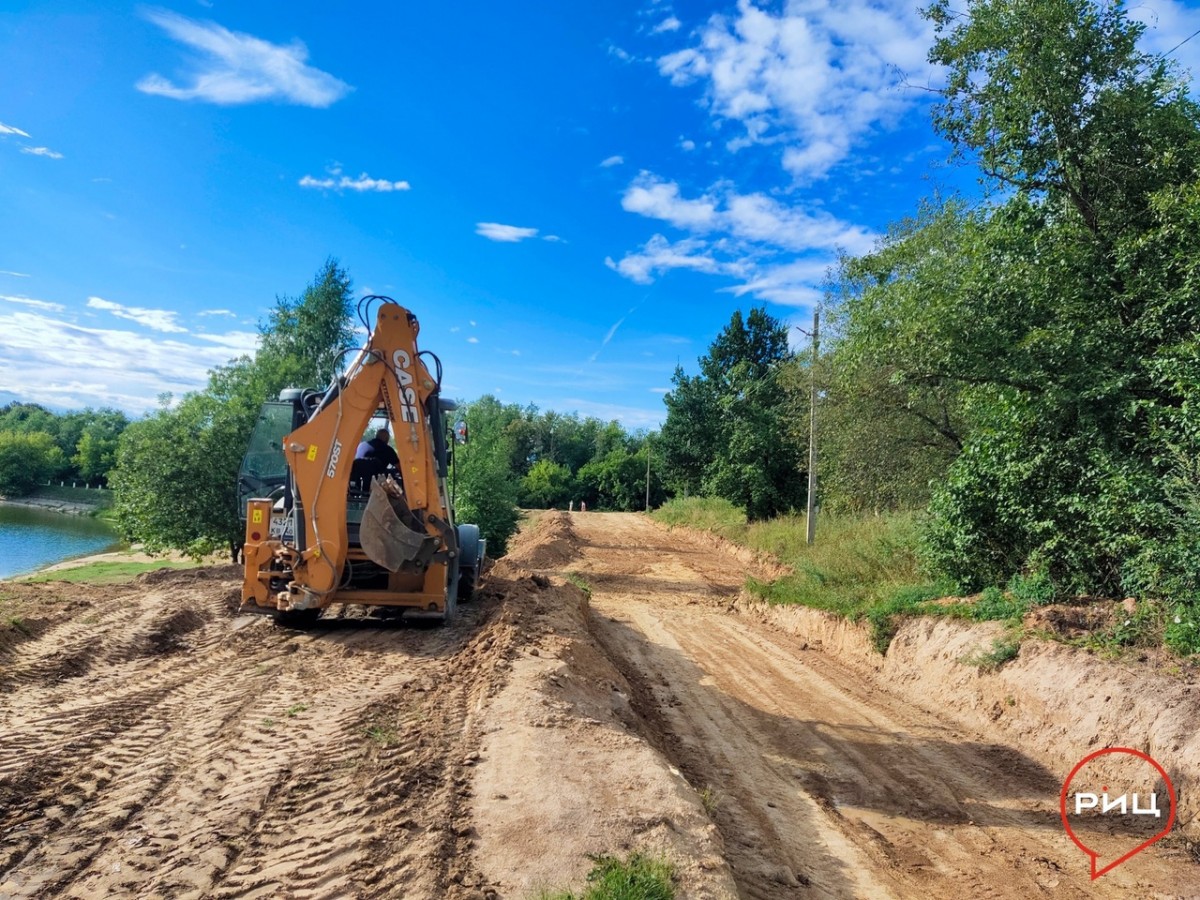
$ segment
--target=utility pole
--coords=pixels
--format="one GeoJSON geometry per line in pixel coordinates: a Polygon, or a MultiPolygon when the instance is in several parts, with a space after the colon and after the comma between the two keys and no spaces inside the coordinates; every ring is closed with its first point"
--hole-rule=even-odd
{"type": "Polygon", "coordinates": [[[819,355],[819,308],[814,313],[814,324],[812,334],[812,345],[813,349],[811,366],[810,409],[810,440],[808,466],[807,527],[806,543],[810,546],[814,544],[816,529],[817,456],[816,439],[817,394],[816,373],[819,355]]]}

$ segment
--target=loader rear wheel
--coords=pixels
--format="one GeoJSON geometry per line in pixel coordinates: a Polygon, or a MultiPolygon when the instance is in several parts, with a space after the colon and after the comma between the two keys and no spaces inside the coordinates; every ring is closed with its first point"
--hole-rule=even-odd
{"type": "Polygon", "coordinates": [[[458,587],[458,599],[461,601],[467,601],[471,600],[474,594],[476,583],[476,570],[473,568],[463,568],[460,573],[458,587]]]}

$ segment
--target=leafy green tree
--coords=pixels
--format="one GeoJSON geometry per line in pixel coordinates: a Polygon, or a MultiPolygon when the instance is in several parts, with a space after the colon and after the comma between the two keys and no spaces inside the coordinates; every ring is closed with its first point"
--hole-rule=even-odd
{"type": "Polygon", "coordinates": [[[508,540],[516,530],[519,516],[517,506],[520,482],[512,467],[512,449],[508,426],[521,411],[517,407],[504,407],[494,396],[488,395],[460,408],[460,415],[468,426],[469,438],[467,444],[456,447],[453,488],[457,522],[477,524],[488,543],[488,553],[498,557],[506,551],[508,540]]]}
{"type": "Polygon", "coordinates": [[[802,504],[805,481],[803,452],[790,425],[795,410],[781,379],[781,373],[793,357],[787,344],[787,328],[761,309],[753,309],[746,318],[737,310],[700,361],[700,374],[690,378],[677,369],[674,380],[675,389],[666,396],[668,415],[659,442],[665,462],[666,482],[677,490],[695,491],[722,497],[744,508],[750,519],[766,518],[802,504]]]}
{"type": "Polygon", "coordinates": [[[0,430],[0,496],[19,497],[29,493],[59,469],[62,463],[62,454],[52,435],[47,432],[0,430]]]}
{"type": "Polygon", "coordinates": [[[332,380],[335,365],[351,336],[351,283],[345,272],[331,258],[297,301],[280,300],[267,322],[260,326],[261,346],[253,358],[244,356],[210,372],[207,389],[186,395],[175,408],[165,406],[147,419],[131,424],[122,434],[110,483],[116,492],[114,511],[118,523],[128,537],[154,550],[175,549],[198,556],[225,547],[235,556],[242,540],[235,480],[262,402],[275,397],[284,387],[323,386],[332,380]]]}
{"type": "Polygon", "coordinates": [[[118,410],[104,409],[94,412],[88,411],[88,418],[75,445],[75,451],[71,461],[81,477],[87,481],[104,481],[115,464],[120,435],[130,423],[127,416],[118,410]]]}
{"type": "Polygon", "coordinates": [[[354,345],[352,279],[336,259],[329,257],[299,298],[279,297],[266,322],[260,326],[261,344],[255,361],[259,367],[270,370],[270,378],[281,385],[326,387],[342,369],[342,351],[354,345]]]}
{"type": "Polygon", "coordinates": [[[58,418],[55,414],[38,404],[16,402],[12,402],[0,408],[0,431],[9,431],[21,433],[41,432],[56,437],[59,429],[58,418]]]}
{"type": "Polygon", "coordinates": [[[228,415],[220,400],[207,391],[187,395],[175,408],[164,407],[148,417],[131,424],[121,436],[116,466],[109,480],[115,492],[114,513],[125,535],[142,543],[151,552],[175,549],[197,557],[228,548],[234,556],[242,538],[233,484],[244,448],[237,418],[228,415]]]}
{"type": "MultiPolygon", "coordinates": [[[[607,454],[584,465],[580,470],[578,479],[582,498],[595,510],[635,511],[644,509],[645,502],[648,443],[644,440],[641,447],[632,452],[624,446],[613,447],[607,454]]],[[[651,506],[658,506],[665,500],[665,494],[659,473],[651,469],[651,506]]]]}
{"type": "Polygon", "coordinates": [[[533,508],[556,508],[566,506],[573,496],[574,482],[571,471],[565,466],[543,458],[532,465],[528,473],[521,479],[520,500],[522,506],[533,508]]]}
{"type": "Polygon", "coordinates": [[[971,0],[960,10],[938,0],[927,10],[938,35],[930,58],[950,73],[934,122],[964,158],[977,158],[985,183],[997,190],[995,206],[970,210],[955,201],[931,204],[891,231],[879,250],[844,267],[840,295],[843,324],[834,363],[848,362],[856,375],[913,399],[931,427],[941,420],[962,446],[933,495],[926,550],[930,562],[972,588],[1002,582],[1021,571],[1047,575],[1060,592],[1161,592],[1180,582],[1180,512],[1166,489],[1179,458],[1196,458],[1198,441],[1196,258],[1199,254],[1200,113],[1163,60],[1137,50],[1141,26],[1126,19],[1121,6],[1081,0],[971,0]],[[887,373],[885,386],[870,373],[887,373]]]}

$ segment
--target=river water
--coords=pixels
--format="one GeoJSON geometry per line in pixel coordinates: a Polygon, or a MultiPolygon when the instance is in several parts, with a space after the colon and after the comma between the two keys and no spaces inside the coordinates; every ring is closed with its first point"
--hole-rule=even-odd
{"type": "Polygon", "coordinates": [[[119,541],[116,533],[107,523],[94,518],[57,513],[35,508],[0,503],[0,578],[10,578],[72,557],[102,552],[116,546],[119,541]]]}

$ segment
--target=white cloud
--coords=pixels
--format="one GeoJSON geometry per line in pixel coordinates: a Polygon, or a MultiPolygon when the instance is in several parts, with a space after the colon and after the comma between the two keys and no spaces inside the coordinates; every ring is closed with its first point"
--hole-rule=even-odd
{"type": "Polygon", "coordinates": [[[500,242],[517,242],[534,237],[538,234],[538,229],[488,222],[478,222],[476,226],[476,233],[490,240],[500,242]]]}
{"type": "Polygon", "coordinates": [[[599,348],[589,357],[589,362],[595,362],[601,352],[612,340],[620,327],[633,311],[632,310],[621,318],[611,326],[602,341],[599,348]]]}
{"type": "Polygon", "coordinates": [[[932,41],[931,26],[908,0],[844,0],[835,4],[816,0],[787,0],[778,15],[755,6],[751,0],[738,0],[736,16],[714,15],[700,31],[693,45],[658,59],[659,71],[676,85],[701,84],[709,110],[716,118],[740,121],[745,134],[728,145],[732,151],[757,142],[783,143],[782,164],[798,179],[820,178],[847,156],[854,144],[874,127],[888,127],[918,101],[918,93],[904,89],[901,82],[926,83],[937,77],[925,56],[932,41]]]}
{"type": "Polygon", "coordinates": [[[61,312],[65,307],[61,304],[20,296],[4,295],[0,295],[0,301],[16,304],[28,306],[49,311],[61,312]]]}
{"type": "Polygon", "coordinates": [[[26,138],[32,137],[26,132],[13,126],[0,122],[0,134],[11,134],[26,138]]]}
{"type": "Polygon", "coordinates": [[[310,188],[341,190],[352,190],[360,192],[381,192],[406,191],[410,190],[410,184],[406,181],[391,181],[384,179],[374,179],[364,172],[358,178],[352,179],[335,171],[339,177],[330,177],[319,179],[307,174],[297,182],[301,187],[310,188]]]}
{"type": "Polygon", "coordinates": [[[689,139],[681,137],[679,145],[684,151],[690,152],[694,150],[696,146],[695,142],[689,139]]]}
{"type": "Polygon", "coordinates": [[[479,343],[479,338],[472,336],[465,339],[469,343],[475,344],[479,343]]]}
{"type": "Polygon", "coordinates": [[[135,85],[141,92],[183,100],[195,99],[225,105],[231,105],[272,100],[319,108],[326,108],[346,95],[353,88],[332,75],[307,65],[308,51],[301,41],[295,40],[284,47],[247,34],[231,31],[213,22],[196,21],[166,10],[150,10],[145,16],[161,28],[172,38],[198,52],[202,58],[190,76],[190,83],[182,87],[155,73],[146,76],[135,85]]]}
{"type": "Polygon", "coordinates": [[[627,189],[622,199],[622,207],[627,211],[666,221],[677,227],[692,230],[709,230],[716,222],[716,206],[713,198],[705,197],[694,200],[682,199],[678,184],[659,179],[644,170],[627,189]]]}
{"type": "Polygon", "coordinates": [[[644,172],[629,186],[623,199],[624,208],[692,232],[693,236],[674,242],[657,233],[641,249],[627,254],[618,262],[606,258],[606,266],[638,284],[649,284],[659,275],[678,268],[731,277],[739,283],[720,289],[789,306],[812,306],[821,299],[826,272],[841,249],[857,255],[872,250],[878,236],[866,228],[848,223],[822,210],[809,210],[787,205],[763,193],[738,194],[729,183],[719,183],[698,199],[685,198],[677,185],[644,172]]]}
{"type": "Polygon", "coordinates": [[[177,313],[173,311],[138,307],[129,307],[91,295],[86,303],[89,308],[110,312],[113,316],[131,321],[154,330],[170,333],[186,333],[187,330],[176,323],[177,313]]]}
{"type": "Polygon", "coordinates": [[[629,62],[633,61],[633,57],[630,53],[615,45],[611,44],[608,47],[608,53],[623,62],[629,62]]]}
{"type": "Polygon", "coordinates": [[[872,249],[877,236],[866,228],[847,223],[823,211],[811,212],[785,205],[762,193],[738,194],[727,184],[719,184],[697,199],[683,198],[678,184],[664,180],[643,171],[626,191],[622,199],[622,208],[696,233],[725,232],[745,241],[764,244],[772,248],[800,252],[815,250],[845,249],[853,253],[862,253],[872,249]]]}
{"type": "Polygon", "coordinates": [[[231,356],[252,355],[257,348],[260,336],[258,332],[250,331],[233,331],[222,334],[195,333],[195,338],[208,342],[231,352],[231,356]]]}
{"type": "Polygon", "coordinates": [[[618,420],[625,428],[632,429],[646,428],[651,429],[660,427],[665,417],[665,408],[650,409],[593,401],[580,398],[568,397],[556,402],[556,407],[574,410],[584,416],[590,416],[605,421],[618,420]]]}
{"type": "Polygon", "coordinates": [[[23,147],[21,151],[23,153],[41,156],[53,159],[63,159],[63,154],[43,146],[36,147],[23,147]]]}
{"type": "Polygon", "coordinates": [[[511,355],[515,356],[519,356],[518,357],[522,355],[520,350],[515,349],[511,351],[511,355]]]}
{"type": "Polygon", "coordinates": [[[827,273],[835,261],[831,258],[815,258],[785,264],[760,266],[743,284],[721,289],[739,297],[749,294],[757,298],[788,306],[812,308],[819,304],[823,296],[823,283],[827,273]]]}
{"type": "Polygon", "coordinates": [[[199,317],[212,316],[224,316],[236,318],[238,314],[228,309],[213,309],[211,310],[203,310],[195,314],[199,317]]]}
{"type": "Polygon", "coordinates": [[[0,270],[0,275],[4,275],[13,277],[26,278],[30,277],[30,275],[26,273],[17,272],[8,270],[0,270]]]}
{"type": "Polygon", "coordinates": [[[557,235],[549,234],[551,235],[543,235],[542,240],[553,243],[566,243],[565,239],[564,239],[557,235]]]}
{"type": "Polygon", "coordinates": [[[204,386],[209,369],[227,363],[231,357],[253,349],[256,335],[246,332],[233,332],[229,335],[209,336],[199,342],[126,330],[85,327],[34,311],[0,312],[0,355],[10,364],[0,367],[0,391],[9,391],[34,401],[70,407],[115,405],[134,412],[155,408],[157,395],[164,392],[179,394],[204,386]],[[85,361],[86,379],[78,378],[81,367],[63,367],[63,359],[85,361]],[[29,372],[43,373],[37,378],[29,378],[29,372]]]}
{"type": "Polygon", "coordinates": [[[606,168],[621,165],[625,162],[624,157],[620,155],[613,155],[602,161],[599,165],[606,168]]]}
{"type": "Polygon", "coordinates": [[[678,18],[672,15],[662,21],[651,30],[651,34],[657,34],[678,31],[682,24],[678,18]]]}
{"type": "Polygon", "coordinates": [[[672,243],[661,234],[655,234],[638,252],[627,254],[618,263],[606,257],[605,265],[638,284],[649,284],[653,282],[654,276],[673,269],[686,269],[711,274],[721,273],[726,268],[715,259],[707,242],[699,239],[685,239],[672,243]]]}

